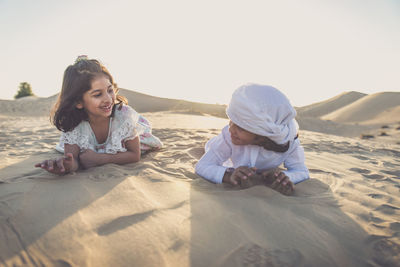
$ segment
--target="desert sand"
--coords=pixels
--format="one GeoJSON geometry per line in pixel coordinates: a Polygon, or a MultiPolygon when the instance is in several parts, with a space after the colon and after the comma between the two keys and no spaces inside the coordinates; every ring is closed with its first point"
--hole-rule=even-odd
{"type": "MultiPolygon", "coordinates": [[[[48,98],[31,98],[9,101],[0,99],[0,266],[400,266],[400,127],[399,119],[387,114],[398,114],[400,103],[388,105],[384,99],[388,94],[368,95],[351,92],[320,103],[298,108],[298,118],[301,128],[299,137],[305,149],[306,163],[310,171],[310,179],[297,185],[293,196],[285,196],[265,186],[259,186],[243,189],[209,183],[194,173],[194,166],[203,153],[204,144],[227,124],[223,105],[209,105],[177,100],[154,98],[144,95],[136,102],[137,93],[123,89],[132,105],[153,123],[153,133],[163,141],[164,146],[161,150],[145,155],[140,162],[121,166],[110,164],[62,176],[54,175],[33,167],[36,162],[59,155],[54,148],[60,134],[50,123],[47,115],[56,96],[48,98]],[[361,139],[359,134],[371,134],[371,139],[361,139]],[[368,110],[368,116],[361,116],[363,109],[368,110]]],[[[395,93],[390,99],[400,95],[395,93]]]]}

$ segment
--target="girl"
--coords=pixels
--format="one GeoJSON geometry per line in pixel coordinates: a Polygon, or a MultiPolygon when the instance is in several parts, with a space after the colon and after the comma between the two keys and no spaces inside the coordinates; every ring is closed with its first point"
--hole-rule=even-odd
{"type": "Polygon", "coordinates": [[[229,126],[224,127],[219,135],[208,141],[205,148],[206,152],[196,165],[195,170],[197,174],[214,183],[225,183],[244,186],[263,183],[285,194],[291,194],[294,189],[293,185],[309,178],[308,170],[304,163],[304,151],[297,137],[298,125],[295,120],[296,112],[286,97],[278,90],[270,86],[252,84],[248,84],[238,88],[233,94],[227,109],[227,114],[230,120],[229,126]],[[283,163],[286,171],[277,168],[283,163]]]}
{"type": "Polygon", "coordinates": [[[131,108],[124,97],[117,95],[118,91],[117,86],[108,70],[98,61],[94,59],[89,59],[85,56],[80,56],[73,65],[68,66],[64,73],[62,89],[53,110],[52,123],[62,132],[59,143],[55,148],[65,156],[55,159],[46,160],[34,166],[56,174],[63,174],[75,171],[80,168],[84,169],[108,163],[124,164],[140,161],[141,152],[159,148],[163,145],[160,140],[151,134],[151,129],[148,121],[131,108]]]}

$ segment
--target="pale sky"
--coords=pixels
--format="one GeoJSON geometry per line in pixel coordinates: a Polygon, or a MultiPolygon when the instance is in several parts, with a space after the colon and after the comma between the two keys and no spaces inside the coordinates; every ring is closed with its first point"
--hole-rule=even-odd
{"type": "Polygon", "coordinates": [[[12,99],[16,93],[20,82],[30,82],[35,94],[41,97],[48,97],[59,92],[65,67],[74,62],[77,55],[86,54],[103,62],[121,87],[156,96],[189,100],[199,102],[227,104],[233,91],[242,84],[250,82],[272,85],[284,92],[295,106],[302,106],[327,99],[346,91],[357,91],[369,94],[384,91],[400,91],[400,0],[262,0],[224,1],[213,0],[123,1],[56,1],[0,0],[0,99],[12,99]]]}

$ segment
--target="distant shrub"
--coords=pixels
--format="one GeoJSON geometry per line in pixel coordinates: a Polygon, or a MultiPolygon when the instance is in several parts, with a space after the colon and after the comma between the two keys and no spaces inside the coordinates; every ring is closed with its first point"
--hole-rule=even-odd
{"type": "Polygon", "coordinates": [[[384,125],[380,127],[383,129],[386,129],[390,127],[388,125],[384,125]]]}
{"type": "Polygon", "coordinates": [[[16,99],[27,96],[34,96],[32,89],[30,84],[26,82],[21,82],[19,86],[19,89],[17,93],[14,97],[16,99]]]}
{"type": "Polygon", "coordinates": [[[396,129],[396,130],[400,130],[400,126],[399,125],[396,129]]]}
{"type": "Polygon", "coordinates": [[[366,134],[361,134],[361,139],[370,139],[374,138],[374,135],[366,134]]]}
{"type": "Polygon", "coordinates": [[[385,132],[381,132],[380,135],[381,136],[387,136],[389,135],[385,132]]]}

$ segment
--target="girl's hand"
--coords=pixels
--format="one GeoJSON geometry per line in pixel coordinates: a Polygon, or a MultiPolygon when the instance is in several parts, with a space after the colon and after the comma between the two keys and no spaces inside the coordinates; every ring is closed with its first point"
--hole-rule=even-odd
{"type": "Polygon", "coordinates": [[[46,160],[40,163],[36,164],[35,163],[35,167],[38,167],[43,169],[51,173],[58,174],[60,175],[68,172],[73,168],[74,158],[72,153],[66,153],[64,156],[56,159],[46,160]]]}
{"type": "Polygon", "coordinates": [[[235,186],[238,185],[245,188],[249,187],[252,185],[251,181],[251,177],[252,177],[256,174],[255,169],[256,168],[251,168],[246,166],[242,166],[237,168],[230,174],[226,172],[223,178],[223,183],[227,183],[235,186]]]}
{"type": "Polygon", "coordinates": [[[285,195],[291,195],[294,191],[294,186],[293,182],[291,182],[289,178],[281,169],[277,168],[271,171],[266,171],[262,173],[262,175],[264,179],[266,185],[279,192],[285,195]]]}

